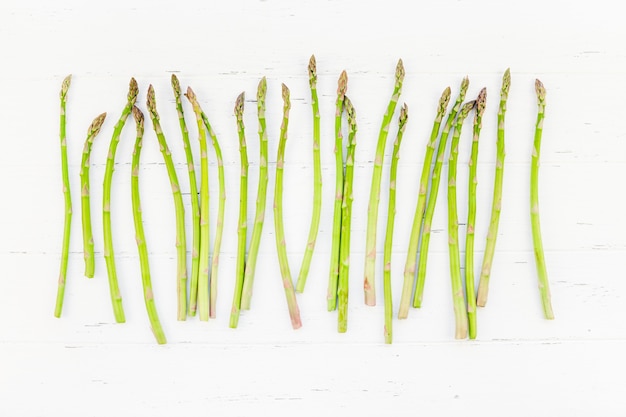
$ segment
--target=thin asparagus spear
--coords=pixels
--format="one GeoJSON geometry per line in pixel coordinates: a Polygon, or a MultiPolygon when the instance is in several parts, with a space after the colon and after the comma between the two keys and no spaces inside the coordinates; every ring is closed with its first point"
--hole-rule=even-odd
{"type": "Polygon", "coordinates": [[[107,268],[111,299],[115,318],[118,323],[125,323],[125,316],[122,303],[122,299],[118,284],[113,246],[110,209],[111,185],[114,168],[116,151],[120,138],[121,131],[125,124],[127,119],[131,112],[136,100],[138,92],[138,86],[135,79],[131,77],[127,99],[127,103],[114,129],[113,135],[110,143],[105,171],[103,189],[103,221],[104,255],[107,268]]]}
{"type": "Polygon", "coordinates": [[[481,307],[485,307],[488,297],[488,289],[492,263],[495,251],[501,207],[502,197],[503,175],[503,170],[505,155],[505,148],[504,135],[506,104],[510,86],[510,71],[508,68],[504,74],[502,82],[500,101],[498,114],[497,147],[497,157],[495,169],[495,175],[491,217],[482,264],[477,296],[477,305],[481,307]]]}
{"type": "Polygon", "coordinates": [[[284,103],[283,110],[283,119],[280,130],[280,136],[276,166],[276,172],[274,204],[275,237],[283,284],[285,292],[292,325],[294,329],[301,328],[301,323],[300,314],[289,267],[285,242],[282,202],[283,196],[283,186],[284,154],[287,137],[288,121],[290,107],[289,90],[285,84],[282,84],[282,95],[284,103]]]}
{"type": "Polygon", "coordinates": [[[158,314],[154,300],[148,258],[148,253],[143,226],[139,189],[139,179],[140,157],[144,127],[144,117],[142,112],[136,106],[132,109],[136,125],[137,134],[133,152],[131,176],[131,192],[132,198],[133,216],[140,263],[145,305],[153,334],[159,344],[166,344],[166,338],[159,320],[158,314]]]}
{"type": "Polygon", "coordinates": [[[545,107],[545,101],[546,91],[544,86],[538,78],[535,82],[535,86],[538,102],[538,111],[531,164],[530,198],[531,208],[531,221],[534,250],[538,275],[539,287],[545,319],[554,319],[554,315],[551,303],[551,297],[546,267],[540,228],[540,223],[538,193],[538,178],[540,153],[545,107]]]}
{"type": "Polygon", "coordinates": [[[338,330],[341,334],[347,331],[348,307],[349,283],[350,234],[351,230],[351,222],[353,195],[353,181],[355,150],[356,142],[355,138],[357,130],[356,117],[355,111],[350,99],[346,95],[344,98],[344,107],[346,111],[348,119],[348,141],[346,153],[346,166],[344,182],[342,208],[341,234],[340,241],[340,260],[338,284],[338,330]]]}
{"type": "MultiPolygon", "coordinates": [[[[451,143],[451,148],[448,163],[448,214],[450,271],[453,305],[455,316],[455,337],[458,339],[466,339],[468,330],[468,317],[463,290],[463,285],[461,271],[460,254],[458,232],[457,195],[456,194],[456,181],[458,154],[458,146],[463,123],[469,113],[474,107],[476,103],[474,100],[463,105],[463,107],[457,118],[451,143]]],[[[469,295],[468,300],[473,299],[469,295]]]]}
{"type": "Polygon", "coordinates": [[[405,319],[408,315],[414,283],[416,269],[417,255],[420,233],[425,207],[431,163],[442,119],[445,115],[451,92],[448,86],[442,94],[438,104],[437,113],[433,126],[429,142],[427,144],[421,176],[417,203],[413,221],[404,272],[404,280],[398,314],[398,319],[405,319]]]}
{"type": "Polygon", "coordinates": [[[94,119],[88,130],[87,138],[84,145],[80,171],[81,185],[81,205],[83,233],[83,242],[85,265],[85,276],[93,279],[95,266],[94,257],[94,244],[92,231],[90,207],[90,183],[89,179],[90,161],[90,155],[93,141],[98,134],[106,117],[106,113],[102,113],[94,119]]]}
{"type": "Polygon", "coordinates": [[[398,130],[394,145],[390,170],[389,196],[388,205],[388,213],[384,249],[384,271],[383,275],[384,291],[385,322],[384,329],[385,343],[391,344],[393,336],[392,324],[393,314],[391,276],[391,268],[392,246],[394,227],[396,196],[396,187],[397,169],[399,158],[399,150],[408,117],[408,107],[405,103],[401,108],[400,112],[398,130]]]}
{"type": "Polygon", "coordinates": [[[305,252],[296,286],[296,291],[302,293],[304,289],[312,258],[315,247],[319,227],[321,212],[322,186],[320,147],[320,117],[317,90],[316,86],[317,78],[315,57],[312,55],[309,62],[308,70],[312,101],[313,121],[313,156],[314,178],[314,189],[312,218],[305,252]]]}
{"type": "Polygon", "coordinates": [[[238,324],[242,293],[245,269],[247,226],[247,192],[248,166],[249,166],[248,159],[243,118],[244,106],[244,93],[242,92],[237,98],[234,111],[236,118],[240,147],[241,170],[240,183],[240,205],[238,227],[238,243],[236,267],[235,284],[230,320],[230,328],[236,328],[238,324]]]}
{"type": "Polygon", "coordinates": [[[469,85],[469,81],[466,76],[462,82],[459,95],[449,114],[440,137],[436,155],[435,164],[431,176],[431,183],[422,229],[421,245],[419,253],[415,295],[413,305],[416,308],[421,307],[425,282],[427,266],[427,260],[432,222],[437,199],[439,186],[441,178],[441,172],[444,159],[448,136],[457,114],[460,109],[466,94],[469,85]]]}
{"type": "Polygon", "coordinates": [[[185,152],[188,170],[190,187],[190,194],[192,213],[192,239],[191,262],[190,291],[190,299],[188,305],[188,314],[192,316],[196,315],[197,295],[197,288],[199,268],[200,225],[200,213],[197,184],[194,161],[190,143],[188,130],[186,124],[181,99],[181,91],[179,81],[175,74],[171,75],[171,83],[174,94],[179,120],[185,152]]]}
{"type": "Polygon", "coordinates": [[[71,82],[71,75],[69,75],[63,80],[60,95],[60,139],[62,170],[62,176],[64,200],[65,204],[64,209],[64,228],[61,258],[60,271],[58,279],[58,285],[54,315],[58,318],[61,316],[63,304],[68,263],[72,211],[67,152],[66,139],[66,101],[67,95],[71,82]]]}
{"type": "Polygon", "coordinates": [[[187,277],[186,254],[186,243],[184,213],[184,207],[178,179],[170,151],[167,145],[166,140],[160,125],[160,119],[156,107],[154,87],[150,85],[148,90],[147,101],[147,105],[152,121],[153,126],[158,140],[160,149],[164,159],[170,181],[174,200],[176,217],[176,237],[177,259],[177,281],[178,311],[177,318],[180,322],[186,320],[187,312],[187,277]]]}
{"type": "Polygon", "coordinates": [[[334,311],[337,307],[337,296],[339,269],[340,243],[343,193],[344,174],[343,171],[343,138],[341,126],[345,95],[347,88],[347,73],[342,71],[338,83],[335,119],[335,148],[334,148],[336,167],[336,187],[333,217],[333,222],[329,282],[327,294],[327,307],[328,311],[334,311]]]}
{"type": "Polygon", "coordinates": [[[383,119],[378,139],[374,164],[368,211],[368,216],[365,253],[364,292],[365,304],[371,306],[376,305],[375,286],[375,280],[376,242],[378,211],[382,173],[382,169],[385,146],[390,124],[400,95],[405,74],[402,60],[400,59],[397,64],[395,76],[396,77],[394,90],[383,119]]]}
{"type": "Polygon", "coordinates": [[[268,175],[267,163],[268,159],[268,143],[266,130],[265,111],[265,101],[267,86],[265,76],[259,82],[257,94],[257,102],[259,126],[260,149],[259,178],[256,205],[255,221],[251,238],[250,246],[245,267],[244,281],[243,286],[241,304],[241,309],[245,310],[250,309],[250,304],[252,293],[256,263],[263,227],[267,193],[268,175]]]}
{"type": "Polygon", "coordinates": [[[478,144],[480,132],[482,125],[482,117],[486,104],[486,90],[484,87],[480,92],[476,101],[476,108],[473,131],[473,138],[471,152],[471,158],[469,163],[468,206],[468,213],[466,235],[465,266],[465,274],[467,298],[467,312],[469,321],[470,339],[475,339],[477,330],[476,315],[476,300],[474,270],[474,246],[476,206],[477,168],[478,144]]]}

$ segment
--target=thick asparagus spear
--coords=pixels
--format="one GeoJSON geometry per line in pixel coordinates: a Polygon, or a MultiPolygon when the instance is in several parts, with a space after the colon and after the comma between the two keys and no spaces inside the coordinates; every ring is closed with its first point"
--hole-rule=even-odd
{"type": "Polygon", "coordinates": [[[390,173],[388,213],[384,249],[384,271],[383,275],[384,291],[384,308],[385,322],[384,329],[385,343],[391,344],[393,336],[392,322],[393,318],[392,288],[391,285],[391,268],[392,246],[394,228],[396,197],[396,187],[397,169],[399,158],[399,150],[408,117],[408,108],[405,103],[400,110],[399,123],[396,139],[394,143],[390,173]]]}
{"type": "Polygon", "coordinates": [[[538,101],[538,111],[531,164],[530,197],[530,206],[533,243],[538,275],[539,287],[545,319],[554,319],[554,314],[552,308],[550,291],[543,248],[540,226],[539,206],[538,195],[538,180],[540,153],[545,107],[545,101],[546,91],[544,86],[538,78],[535,82],[535,88],[538,101]]]}
{"type": "Polygon", "coordinates": [[[177,320],[184,321],[187,315],[187,276],[186,253],[186,243],[184,213],[184,207],[178,179],[170,151],[167,145],[166,140],[160,125],[160,119],[156,107],[154,87],[150,85],[148,90],[147,101],[147,105],[152,121],[153,127],[155,131],[164,160],[170,181],[175,205],[176,223],[177,270],[177,283],[178,307],[177,320]]]}
{"type": "Polygon", "coordinates": [[[395,84],[393,93],[384,116],[379,135],[376,149],[368,209],[368,216],[365,255],[364,280],[364,296],[366,305],[373,306],[376,304],[375,288],[375,280],[376,242],[378,211],[382,173],[382,169],[386,140],[388,135],[389,127],[400,95],[405,74],[402,60],[400,59],[397,64],[395,76],[395,84]]]}
{"type": "Polygon", "coordinates": [[[144,117],[142,112],[136,106],[132,109],[136,125],[137,134],[133,152],[131,175],[131,191],[134,223],[140,263],[145,305],[153,334],[159,344],[166,344],[166,338],[161,325],[156,307],[152,288],[148,257],[148,253],[143,226],[141,205],[140,201],[139,184],[140,155],[142,146],[142,141],[144,130],[144,117]]]}

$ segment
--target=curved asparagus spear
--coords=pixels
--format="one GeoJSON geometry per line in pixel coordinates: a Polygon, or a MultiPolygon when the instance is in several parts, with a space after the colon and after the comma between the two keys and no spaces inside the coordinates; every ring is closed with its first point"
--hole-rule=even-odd
{"type": "Polygon", "coordinates": [[[60,139],[62,170],[62,176],[64,200],[64,230],[62,244],[60,271],[58,279],[58,285],[55,308],[54,314],[57,318],[61,316],[64,297],[66,279],[68,262],[72,211],[71,196],[69,178],[68,162],[66,140],[66,101],[67,95],[71,82],[71,75],[69,75],[63,80],[60,95],[60,139]]]}
{"type": "Polygon", "coordinates": [[[141,111],[136,106],[132,109],[136,125],[137,134],[133,152],[131,175],[131,191],[134,223],[140,263],[145,305],[153,334],[159,344],[166,344],[166,338],[159,320],[158,314],[154,300],[151,281],[148,257],[148,253],[143,226],[139,189],[139,178],[140,156],[142,145],[142,141],[144,130],[144,117],[141,111]]]}
{"type": "Polygon", "coordinates": [[[290,107],[289,90],[285,84],[282,84],[282,95],[284,103],[283,110],[283,119],[280,130],[280,136],[276,166],[276,172],[274,202],[274,215],[276,244],[283,284],[285,292],[292,325],[294,329],[301,328],[301,323],[300,314],[289,268],[285,241],[282,204],[283,192],[283,184],[284,154],[287,137],[288,121],[290,107]]]}
{"type": "Polygon", "coordinates": [[[424,212],[429,179],[430,169],[441,122],[445,114],[450,97],[451,92],[448,86],[442,94],[438,104],[437,113],[433,126],[429,142],[427,144],[421,176],[417,203],[413,221],[404,272],[404,280],[398,314],[398,319],[405,319],[408,315],[414,283],[416,269],[417,255],[420,233],[424,212]]]}
{"type": "Polygon", "coordinates": [[[375,286],[375,281],[376,239],[379,199],[380,201],[380,189],[385,146],[390,124],[400,95],[405,74],[402,60],[400,59],[397,64],[395,76],[395,83],[394,90],[383,119],[378,139],[374,164],[368,211],[368,216],[365,253],[364,292],[365,304],[371,306],[376,305],[375,286]]]}
{"type": "Polygon", "coordinates": [[[154,87],[150,85],[148,90],[147,99],[147,105],[152,121],[153,126],[158,140],[160,149],[164,159],[170,181],[174,200],[176,217],[176,236],[177,258],[177,289],[178,301],[177,318],[180,322],[186,320],[187,312],[187,277],[186,254],[186,243],[183,201],[177,176],[173,161],[162,130],[160,124],[160,119],[156,107],[154,87]]]}
{"type": "Polygon", "coordinates": [[[125,317],[122,303],[122,299],[118,284],[114,254],[112,235],[110,211],[111,185],[112,177],[114,169],[116,149],[120,139],[121,131],[125,124],[127,119],[131,112],[136,100],[138,92],[138,86],[135,79],[131,77],[127,99],[127,103],[114,129],[113,135],[110,143],[105,171],[103,189],[103,226],[104,248],[104,255],[106,263],[111,297],[115,319],[119,323],[125,322],[125,317]]]}
{"type": "Polygon", "coordinates": [[[393,335],[392,327],[393,313],[391,278],[391,268],[392,246],[394,227],[396,195],[396,187],[397,169],[399,158],[399,150],[408,117],[408,108],[405,103],[401,108],[400,113],[398,131],[394,145],[390,170],[389,196],[388,205],[388,212],[385,241],[384,246],[384,271],[383,275],[384,291],[384,308],[385,322],[384,329],[385,343],[391,344],[393,335]]]}
{"type": "Polygon", "coordinates": [[[431,176],[431,184],[421,234],[422,234],[418,265],[415,293],[413,307],[420,308],[422,303],[426,274],[428,253],[432,222],[437,199],[442,167],[444,159],[448,136],[457,114],[460,109],[466,94],[470,82],[466,76],[461,83],[459,95],[449,114],[443,129],[439,142],[436,155],[435,164],[431,176]]]}
{"type": "Polygon", "coordinates": [[[188,130],[186,124],[181,99],[181,91],[179,81],[175,74],[171,75],[171,83],[174,94],[177,111],[181,130],[189,176],[191,205],[192,213],[192,244],[191,257],[190,296],[188,310],[189,315],[195,316],[196,312],[197,298],[197,289],[199,265],[200,227],[200,213],[197,184],[194,161],[190,143],[188,130]]]}
{"type": "Polygon", "coordinates": [[[535,86],[538,102],[538,111],[531,164],[530,199],[531,224],[532,228],[533,243],[538,275],[539,287],[545,319],[554,319],[554,314],[552,308],[550,291],[541,236],[538,195],[538,179],[540,152],[545,108],[545,101],[546,91],[544,86],[538,78],[535,82],[535,86]]]}
{"type": "Polygon", "coordinates": [[[83,238],[83,242],[85,265],[85,276],[93,279],[95,266],[94,257],[94,244],[92,231],[90,207],[90,183],[89,179],[90,161],[90,155],[93,141],[98,134],[106,117],[106,113],[102,113],[94,119],[88,130],[87,138],[84,145],[80,171],[81,185],[81,203],[83,238]]]}
{"type": "MultiPolygon", "coordinates": [[[[462,128],[463,122],[475,105],[475,101],[471,101],[463,105],[463,107],[457,118],[451,143],[451,148],[448,163],[448,216],[450,271],[451,283],[455,321],[455,337],[458,339],[466,339],[468,330],[468,316],[466,308],[461,271],[460,256],[458,233],[458,222],[456,188],[456,179],[458,155],[458,146],[462,128]]],[[[472,298],[469,294],[468,301],[472,298]]]]}
{"type": "Polygon", "coordinates": [[[313,121],[313,157],[314,179],[314,186],[313,209],[311,223],[306,248],[296,286],[296,292],[303,292],[305,285],[315,247],[320,222],[321,210],[322,188],[321,162],[320,151],[320,117],[317,90],[316,86],[317,78],[315,57],[312,55],[309,62],[308,70],[312,101],[313,121]]]}
{"type": "Polygon", "coordinates": [[[259,177],[256,205],[255,221],[251,238],[250,246],[245,267],[244,281],[243,286],[241,304],[241,309],[245,310],[250,309],[250,304],[252,293],[256,263],[260,243],[264,220],[267,193],[268,175],[267,163],[268,159],[268,148],[265,115],[265,101],[267,86],[265,76],[259,82],[257,94],[257,102],[259,126],[260,148],[259,177]]]}

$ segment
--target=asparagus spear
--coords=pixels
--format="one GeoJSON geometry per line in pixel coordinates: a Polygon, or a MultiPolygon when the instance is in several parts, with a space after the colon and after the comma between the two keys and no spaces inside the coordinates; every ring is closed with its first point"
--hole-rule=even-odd
{"type": "Polygon", "coordinates": [[[384,246],[384,271],[383,275],[384,289],[385,322],[384,329],[385,343],[391,344],[393,335],[392,326],[393,307],[392,302],[391,273],[392,244],[393,238],[395,213],[397,168],[399,159],[399,150],[408,117],[408,108],[405,103],[400,110],[399,124],[397,135],[394,144],[390,174],[388,212],[385,241],[384,246]]]}
{"type": "Polygon", "coordinates": [[[152,122],[159,144],[160,149],[164,159],[170,181],[174,200],[176,217],[176,236],[177,258],[177,280],[178,310],[177,319],[180,321],[185,321],[187,314],[187,277],[186,254],[186,242],[184,216],[184,208],[178,180],[171,153],[167,145],[166,140],[160,125],[160,119],[156,107],[154,87],[150,85],[148,90],[147,101],[147,106],[151,116],[152,122]]]}
{"type": "Polygon", "coordinates": [[[509,68],[504,73],[502,83],[500,101],[498,114],[497,147],[497,157],[495,171],[494,191],[493,196],[491,217],[482,264],[477,296],[477,305],[483,308],[486,304],[488,295],[488,288],[493,258],[494,257],[498,228],[501,209],[503,177],[503,170],[505,155],[505,148],[504,135],[506,104],[511,81],[509,68]]]}
{"type": "MultiPolygon", "coordinates": [[[[458,340],[467,338],[468,324],[468,316],[465,303],[461,271],[460,256],[458,233],[458,221],[456,187],[456,179],[458,155],[458,146],[463,123],[469,113],[474,107],[476,102],[472,101],[463,105],[462,109],[457,118],[451,143],[451,148],[448,163],[448,217],[449,239],[450,273],[454,312],[455,314],[455,336],[458,340]]],[[[468,301],[473,298],[468,292],[468,301]]]]}
{"type": "Polygon", "coordinates": [[[290,107],[289,90],[285,84],[282,84],[282,95],[284,103],[283,110],[283,119],[280,130],[280,137],[277,157],[275,186],[274,205],[275,236],[280,268],[292,325],[294,329],[301,328],[301,323],[300,314],[295,293],[291,275],[289,268],[285,241],[282,205],[283,189],[284,154],[287,137],[288,121],[290,107]]]}
{"type": "Polygon", "coordinates": [[[344,103],[344,98],[347,88],[347,73],[342,71],[338,83],[335,119],[335,148],[334,148],[336,167],[336,187],[333,217],[333,221],[330,268],[329,281],[327,296],[327,305],[328,311],[334,311],[337,307],[337,296],[339,269],[340,243],[342,212],[343,190],[344,177],[343,174],[343,138],[341,126],[344,103]]]}
{"type": "Polygon", "coordinates": [[[344,182],[342,208],[341,234],[340,241],[340,260],[338,286],[338,330],[341,334],[347,331],[348,304],[349,286],[349,267],[351,222],[353,195],[353,181],[355,150],[356,142],[355,138],[357,130],[356,117],[355,111],[350,99],[346,96],[344,98],[344,105],[348,119],[348,138],[345,175],[344,182]]]}
{"type": "Polygon", "coordinates": [[[188,130],[186,124],[181,99],[181,91],[179,81],[175,74],[171,75],[171,83],[174,94],[179,120],[185,152],[188,170],[190,187],[190,194],[192,213],[192,231],[191,270],[190,283],[191,281],[190,298],[188,308],[189,315],[195,316],[196,312],[195,308],[191,309],[191,305],[195,306],[197,302],[197,287],[199,268],[200,225],[200,214],[197,185],[194,161],[190,143],[188,130]]]}
{"type": "Polygon", "coordinates": [[[376,305],[375,287],[376,234],[377,230],[378,208],[380,197],[380,189],[382,173],[382,168],[385,146],[390,124],[400,95],[405,74],[402,60],[400,59],[397,64],[395,76],[396,76],[394,90],[382,122],[377,144],[368,209],[368,216],[366,240],[365,257],[364,288],[365,304],[372,306],[376,305]]]}
{"type": "Polygon", "coordinates": [[[320,145],[320,117],[317,90],[316,85],[317,82],[316,61],[313,54],[310,59],[308,68],[309,74],[309,82],[311,91],[313,118],[313,156],[314,178],[314,189],[312,218],[305,252],[296,286],[296,292],[303,292],[305,286],[308,273],[316,242],[319,227],[321,212],[322,184],[321,168],[320,145]]]}
{"type": "Polygon", "coordinates": [[[550,291],[541,236],[538,195],[538,178],[540,153],[545,107],[545,101],[546,91],[544,86],[538,78],[535,82],[535,88],[538,101],[538,111],[531,164],[530,198],[531,208],[531,221],[534,250],[538,275],[539,287],[545,319],[554,319],[554,314],[552,308],[550,291]]]}
{"type": "Polygon", "coordinates": [[[91,224],[90,201],[90,183],[89,179],[90,161],[90,155],[93,141],[98,134],[106,117],[106,113],[102,113],[94,119],[88,130],[87,138],[84,145],[80,171],[81,185],[81,205],[83,233],[83,241],[85,265],[85,276],[93,279],[95,266],[94,257],[94,244],[91,224]]]}
{"type": "Polygon", "coordinates": [[[433,126],[429,142],[427,144],[421,176],[417,203],[413,221],[404,272],[404,280],[398,314],[398,319],[405,319],[408,315],[409,306],[414,284],[418,247],[421,227],[423,218],[429,179],[430,169],[441,122],[445,114],[450,97],[451,92],[448,86],[442,94],[438,104],[437,114],[433,126]]]}
{"type": "Polygon", "coordinates": [[[63,80],[60,95],[60,144],[61,150],[62,172],[63,191],[65,204],[64,209],[64,231],[63,235],[60,271],[58,281],[58,285],[54,315],[58,318],[61,317],[65,289],[68,261],[72,211],[67,152],[66,139],[66,99],[71,81],[71,75],[69,75],[63,80]]]}
{"type": "Polygon", "coordinates": [[[241,170],[240,185],[240,204],[238,228],[238,244],[234,294],[233,299],[230,320],[230,328],[236,328],[238,324],[245,268],[247,225],[247,190],[248,164],[247,150],[243,120],[244,102],[244,94],[243,92],[237,97],[234,111],[236,118],[240,147],[241,170]]]}
{"type": "Polygon", "coordinates": [[[431,184],[422,229],[421,247],[420,247],[416,286],[413,306],[417,308],[421,307],[425,282],[431,227],[435,209],[441,176],[441,172],[449,133],[457,114],[460,109],[466,94],[470,82],[466,76],[462,82],[459,95],[449,114],[443,129],[439,142],[436,155],[435,164],[431,176],[431,184]]]}
{"type": "Polygon", "coordinates": [[[107,268],[111,299],[115,318],[118,323],[126,322],[122,303],[122,299],[118,284],[114,254],[111,225],[110,207],[111,189],[111,182],[114,169],[116,149],[120,139],[121,131],[125,124],[127,119],[131,112],[136,100],[138,92],[138,86],[135,79],[131,77],[127,99],[127,103],[114,129],[113,135],[110,144],[105,171],[103,189],[103,221],[104,255],[107,268]]]}
{"type": "Polygon", "coordinates": [[[159,320],[158,314],[154,300],[148,258],[148,253],[143,226],[139,189],[139,178],[140,156],[142,145],[142,141],[144,130],[144,117],[142,112],[134,105],[133,114],[136,125],[137,134],[133,152],[131,176],[131,189],[133,213],[133,217],[141,269],[142,283],[144,294],[144,300],[152,331],[158,343],[161,344],[166,344],[166,338],[159,320]]]}
{"type": "Polygon", "coordinates": [[[265,115],[265,101],[267,86],[265,76],[259,82],[257,94],[257,102],[259,125],[260,148],[259,179],[257,195],[255,219],[247,261],[245,265],[245,270],[241,304],[241,309],[249,309],[252,293],[256,261],[263,227],[265,210],[267,193],[268,175],[267,165],[268,157],[268,148],[265,115]]]}

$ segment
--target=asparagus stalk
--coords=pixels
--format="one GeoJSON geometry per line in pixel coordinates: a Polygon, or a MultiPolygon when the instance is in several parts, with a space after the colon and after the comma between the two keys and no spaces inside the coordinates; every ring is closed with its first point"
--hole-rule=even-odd
{"type": "Polygon", "coordinates": [[[192,214],[192,245],[191,256],[190,297],[188,305],[188,314],[195,317],[196,311],[195,307],[197,304],[197,286],[199,270],[200,223],[200,213],[197,184],[194,161],[182,105],[180,84],[178,79],[174,73],[171,77],[171,83],[174,94],[179,120],[185,152],[189,177],[192,214]]]}
{"type": "Polygon", "coordinates": [[[94,255],[94,244],[92,230],[90,206],[90,183],[89,179],[90,161],[90,157],[93,141],[98,134],[106,117],[106,113],[102,113],[94,119],[88,130],[87,138],[84,145],[80,171],[81,185],[81,204],[83,235],[83,242],[85,265],[85,276],[93,279],[95,266],[94,255]]]}
{"type": "Polygon", "coordinates": [[[391,344],[393,336],[392,321],[393,311],[391,278],[391,268],[392,246],[394,227],[396,199],[396,187],[397,169],[399,158],[399,150],[408,117],[408,108],[405,103],[400,110],[399,124],[396,139],[394,143],[390,173],[388,212],[385,241],[384,246],[384,271],[383,275],[384,291],[384,308],[385,322],[384,329],[385,343],[391,344]]]}
{"type": "Polygon", "coordinates": [[[72,211],[67,152],[66,139],[66,101],[67,95],[71,82],[71,75],[69,75],[63,80],[60,95],[60,139],[62,170],[62,176],[64,200],[65,204],[64,209],[64,228],[61,258],[60,271],[58,279],[58,285],[54,315],[58,318],[61,316],[64,296],[68,262],[72,211]]]}
{"type": "Polygon", "coordinates": [[[416,269],[417,255],[420,233],[425,207],[431,163],[441,123],[446,111],[451,92],[448,86],[442,94],[438,104],[437,114],[433,126],[429,142],[427,144],[421,176],[417,203],[413,221],[404,272],[404,280],[398,314],[398,319],[405,319],[408,315],[414,283],[416,269]]]}
{"type": "Polygon", "coordinates": [[[395,76],[396,76],[394,90],[383,119],[378,139],[374,164],[368,211],[368,216],[365,253],[364,292],[365,304],[371,306],[376,305],[375,286],[375,280],[376,242],[378,211],[380,196],[380,190],[385,146],[390,124],[400,95],[405,74],[402,60],[400,59],[397,64],[395,76]]]}
{"type": "Polygon", "coordinates": [[[242,291],[241,308],[245,310],[250,308],[253,285],[256,263],[261,237],[263,227],[267,193],[268,175],[267,160],[268,162],[268,143],[266,130],[265,109],[265,101],[267,86],[265,76],[259,82],[257,94],[257,102],[259,126],[260,149],[259,178],[256,205],[255,221],[253,229],[249,251],[245,265],[245,270],[243,287],[242,291]]]}
{"type": "Polygon", "coordinates": [[[532,228],[533,243],[538,275],[539,287],[545,319],[554,319],[554,314],[552,308],[550,291],[540,228],[540,221],[538,195],[538,178],[540,153],[545,107],[545,101],[546,91],[542,82],[538,78],[535,82],[535,88],[538,101],[538,111],[531,164],[530,199],[531,224],[532,228]]]}
{"type": "Polygon", "coordinates": [[[488,289],[492,263],[495,251],[501,207],[502,197],[503,175],[503,170],[505,155],[505,148],[504,135],[506,104],[510,86],[510,71],[508,68],[503,75],[498,116],[497,141],[497,151],[494,186],[491,217],[482,264],[477,296],[477,305],[481,307],[485,307],[488,297],[488,289]]]}
{"type": "Polygon", "coordinates": [[[143,226],[139,189],[139,179],[140,157],[142,146],[142,141],[144,130],[144,117],[142,112],[135,106],[133,109],[133,115],[135,120],[137,133],[133,153],[131,175],[131,189],[133,213],[133,217],[141,269],[142,282],[145,304],[152,331],[158,344],[166,344],[166,338],[161,325],[154,300],[148,258],[148,253],[143,226]]]}
{"type": "Polygon", "coordinates": [[[154,88],[151,84],[148,89],[147,102],[147,106],[151,116],[152,122],[159,144],[160,149],[164,159],[170,181],[174,200],[176,217],[176,236],[177,258],[177,280],[178,310],[177,319],[180,321],[185,321],[187,314],[187,277],[186,254],[186,243],[184,213],[184,207],[178,179],[170,151],[167,145],[166,140],[160,125],[160,119],[157,112],[154,88]]]}
{"type": "Polygon", "coordinates": [[[470,339],[475,339],[477,330],[476,315],[476,300],[474,270],[474,246],[476,206],[477,168],[478,144],[480,132],[482,125],[482,116],[484,112],[486,104],[486,90],[484,87],[479,93],[476,103],[476,108],[473,131],[473,138],[471,152],[471,158],[469,163],[468,206],[468,211],[466,235],[465,268],[465,274],[467,298],[467,311],[469,322],[470,339]]]}
{"type": "Polygon", "coordinates": [[[340,261],[338,285],[338,330],[341,334],[347,331],[348,306],[349,284],[349,268],[350,246],[351,222],[353,195],[353,181],[355,150],[356,142],[355,138],[357,130],[356,117],[355,111],[350,99],[346,96],[344,98],[344,105],[348,119],[348,141],[346,153],[346,166],[344,182],[342,208],[341,234],[340,241],[340,261]]]}
{"type": "Polygon", "coordinates": [[[317,82],[316,61],[313,54],[310,59],[308,68],[309,74],[309,82],[311,91],[313,118],[313,156],[314,178],[314,189],[312,218],[305,252],[296,286],[296,292],[303,292],[308,274],[315,246],[320,223],[321,211],[322,187],[321,162],[320,149],[320,117],[317,90],[316,85],[317,82]]]}
{"type": "Polygon", "coordinates": [[[132,109],[136,101],[138,90],[138,86],[135,79],[131,77],[127,99],[127,103],[114,129],[113,135],[110,143],[105,171],[103,189],[103,221],[104,255],[107,268],[111,299],[115,318],[118,323],[126,322],[122,303],[122,299],[118,284],[113,245],[110,210],[111,184],[115,161],[115,156],[120,137],[121,132],[132,109]]]}
{"type": "Polygon", "coordinates": [[[240,186],[240,204],[238,228],[238,242],[235,284],[230,320],[230,328],[236,328],[238,324],[242,293],[245,269],[246,246],[247,230],[247,199],[248,159],[243,118],[244,106],[244,94],[243,92],[237,97],[234,111],[236,118],[240,148],[241,169],[240,186]]]}
{"type": "Polygon", "coordinates": [[[431,183],[422,229],[421,247],[420,248],[415,293],[413,306],[417,308],[421,307],[423,296],[427,266],[427,260],[432,222],[437,199],[442,167],[444,159],[448,136],[457,114],[460,109],[466,94],[469,85],[469,81],[466,76],[461,84],[459,95],[449,114],[440,137],[436,155],[435,164],[431,176],[431,183]]]}
{"type": "Polygon", "coordinates": [[[280,130],[280,137],[277,157],[275,186],[274,205],[275,236],[280,268],[292,325],[293,329],[297,329],[301,327],[301,319],[288,262],[285,240],[282,203],[283,195],[283,185],[284,155],[287,136],[288,122],[290,106],[289,90],[285,84],[282,84],[282,95],[284,103],[283,110],[283,118],[280,130]]]}
{"type": "MultiPolygon", "coordinates": [[[[472,101],[463,105],[462,109],[457,118],[451,143],[451,148],[448,163],[448,217],[449,239],[450,272],[453,303],[455,318],[455,337],[458,339],[466,339],[468,330],[468,316],[465,303],[461,270],[458,230],[457,197],[456,194],[456,181],[458,154],[458,146],[463,123],[469,113],[474,107],[476,102],[472,101]]],[[[473,298],[468,292],[468,302],[473,298]]]]}
{"type": "Polygon", "coordinates": [[[340,243],[342,213],[343,191],[344,176],[343,155],[343,137],[341,127],[342,117],[344,105],[344,99],[347,88],[347,73],[342,71],[338,83],[335,119],[335,148],[334,148],[336,167],[336,187],[333,217],[333,222],[329,282],[327,294],[327,305],[328,311],[334,311],[337,307],[337,296],[339,269],[340,243]]]}

